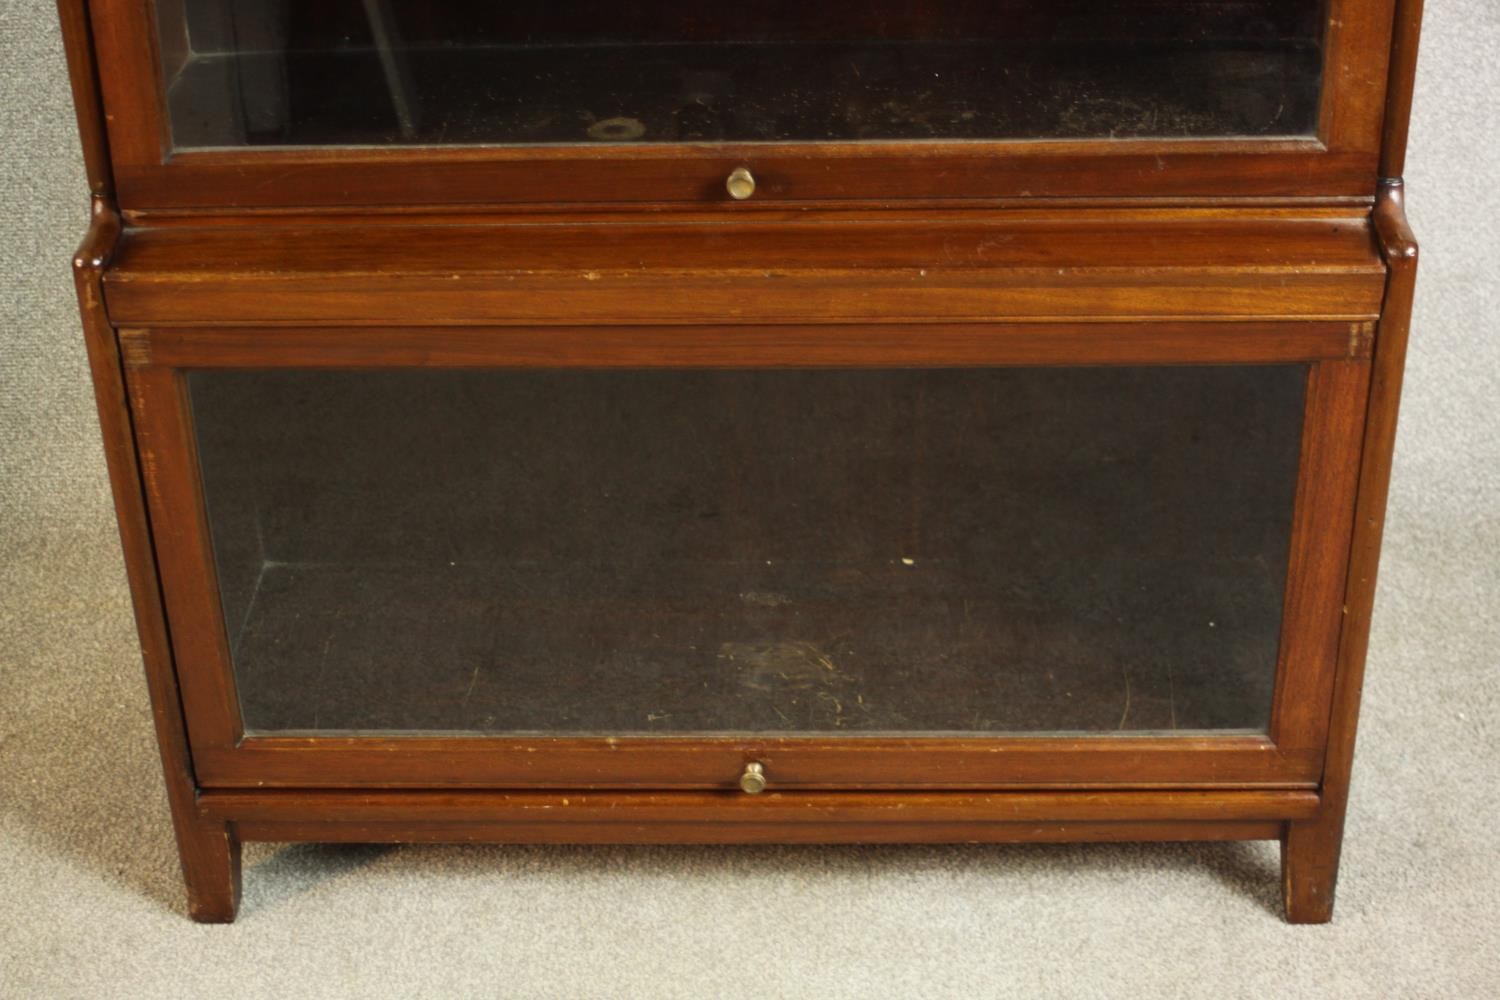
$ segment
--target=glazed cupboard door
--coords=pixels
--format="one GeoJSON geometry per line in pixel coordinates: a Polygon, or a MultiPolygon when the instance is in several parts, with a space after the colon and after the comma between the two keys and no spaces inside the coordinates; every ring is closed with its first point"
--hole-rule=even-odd
{"type": "Polygon", "coordinates": [[[134,415],[195,765],[203,785],[399,785],[731,788],[752,760],[774,788],[989,787],[1068,785],[1312,786],[1320,775],[1368,370],[1368,328],[1311,323],[1165,325],[1139,358],[1077,367],[1077,338],[1114,332],[1086,327],[974,327],[962,348],[934,346],[926,363],[897,368],[859,363],[859,328],[817,327],[790,354],[778,329],[744,330],[737,365],[662,349],[693,331],[642,331],[591,353],[582,368],[537,362],[537,344],[589,334],[554,330],[163,330],[122,332],[134,415]]]}
{"type": "Polygon", "coordinates": [[[467,204],[665,202],[698,203],[1093,196],[1371,196],[1394,0],[881,0],[811,4],[773,0],[748,6],[660,0],[640,4],[383,0],[155,0],[92,0],[121,204],[132,209],[405,203],[467,204]]]}

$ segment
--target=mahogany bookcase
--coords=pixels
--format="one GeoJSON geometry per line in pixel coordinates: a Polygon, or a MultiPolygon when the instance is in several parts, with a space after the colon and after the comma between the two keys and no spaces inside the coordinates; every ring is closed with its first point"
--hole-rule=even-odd
{"type": "Polygon", "coordinates": [[[74,271],[191,916],[209,922],[235,918],[241,841],[683,843],[1280,840],[1288,919],[1318,923],[1331,917],[1417,260],[1401,185],[1421,0],[1136,0],[769,3],[717,14],[681,0],[632,5],[327,0],[59,0],[94,211],[74,271]]]}

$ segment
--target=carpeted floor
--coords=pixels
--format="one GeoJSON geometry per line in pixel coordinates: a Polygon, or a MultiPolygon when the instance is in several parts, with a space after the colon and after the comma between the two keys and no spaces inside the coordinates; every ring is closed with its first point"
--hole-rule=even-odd
{"type": "Polygon", "coordinates": [[[1445,0],[1430,5],[1409,177],[1410,209],[1425,255],[1336,923],[1324,928],[1289,928],[1278,916],[1276,851],[1271,844],[1187,846],[654,849],[252,847],[247,853],[245,902],[238,925],[202,928],[186,920],[66,263],[84,227],[84,189],[52,5],[5,0],[0,5],[0,686],[0,995],[7,998],[260,996],[797,997],[875,996],[1500,997],[1500,853],[1495,842],[1500,796],[1500,354],[1496,162],[1500,160],[1500,8],[1491,0],[1445,0]]]}

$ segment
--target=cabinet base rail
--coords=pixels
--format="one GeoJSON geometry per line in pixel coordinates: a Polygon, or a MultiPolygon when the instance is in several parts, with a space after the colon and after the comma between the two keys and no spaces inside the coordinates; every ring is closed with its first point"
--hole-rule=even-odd
{"type": "Polygon", "coordinates": [[[182,850],[192,916],[202,922],[232,922],[239,908],[241,842],[663,844],[981,843],[1281,840],[1288,919],[1298,923],[1327,920],[1322,907],[1304,904],[1331,896],[1332,886],[1310,884],[1331,877],[1330,869],[1308,853],[1317,845],[1297,832],[1314,828],[1320,817],[1320,795],[1308,790],[1189,791],[890,792],[791,792],[749,796],[736,792],[553,792],[294,790],[206,790],[197,796],[197,822],[182,850]]]}
{"type": "Polygon", "coordinates": [[[781,792],[750,798],[739,792],[553,792],[297,790],[209,790],[198,795],[199,814],[205,820],[236,823],[245,837],[248,830],[298,827],[335,832],[347,826],[405,832],[425,840],[424,830],[473,828],[473,834],[522,835],[532,827],[558,841],[568,841],[584,827],[619,828],[618,842],[628,842],[634,835],[677,832],[681,841],[723,842],[739,831],[753,841],[758,831],[818,840],[817,831],[838,832],[860,839],[892,824],[918,832],[925,828],[1097,824],[1220,823],[1311,819],[1318,813],[1319,795],[1309,790],[1188,791],[891,792],[781,792]]]}

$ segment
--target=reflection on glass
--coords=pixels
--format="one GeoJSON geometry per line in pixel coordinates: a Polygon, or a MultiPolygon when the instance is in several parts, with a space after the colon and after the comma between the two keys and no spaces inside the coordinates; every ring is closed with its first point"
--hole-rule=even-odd
{"type": "Polygon", "coordinates": [[[179,148],[260,145],[621,143],[1262,136],[1309,136],[1315,133],[1321,83],[1324,0],[961,0],[916,4],[903,0],[815,3],[798,0],[713,5],[694,0],[515,2],[398,0],[156,0],[173,135],[179,148]]]}
{"type": "Polygon", "coordinates": [[[1305,377],[1303,366],[902,371],[309,371],[193,372],[188,379],[226,622],[246,729],[254,731],[694,732],[963,732],[1265,730],[1275,670],[1305,377]]]}

